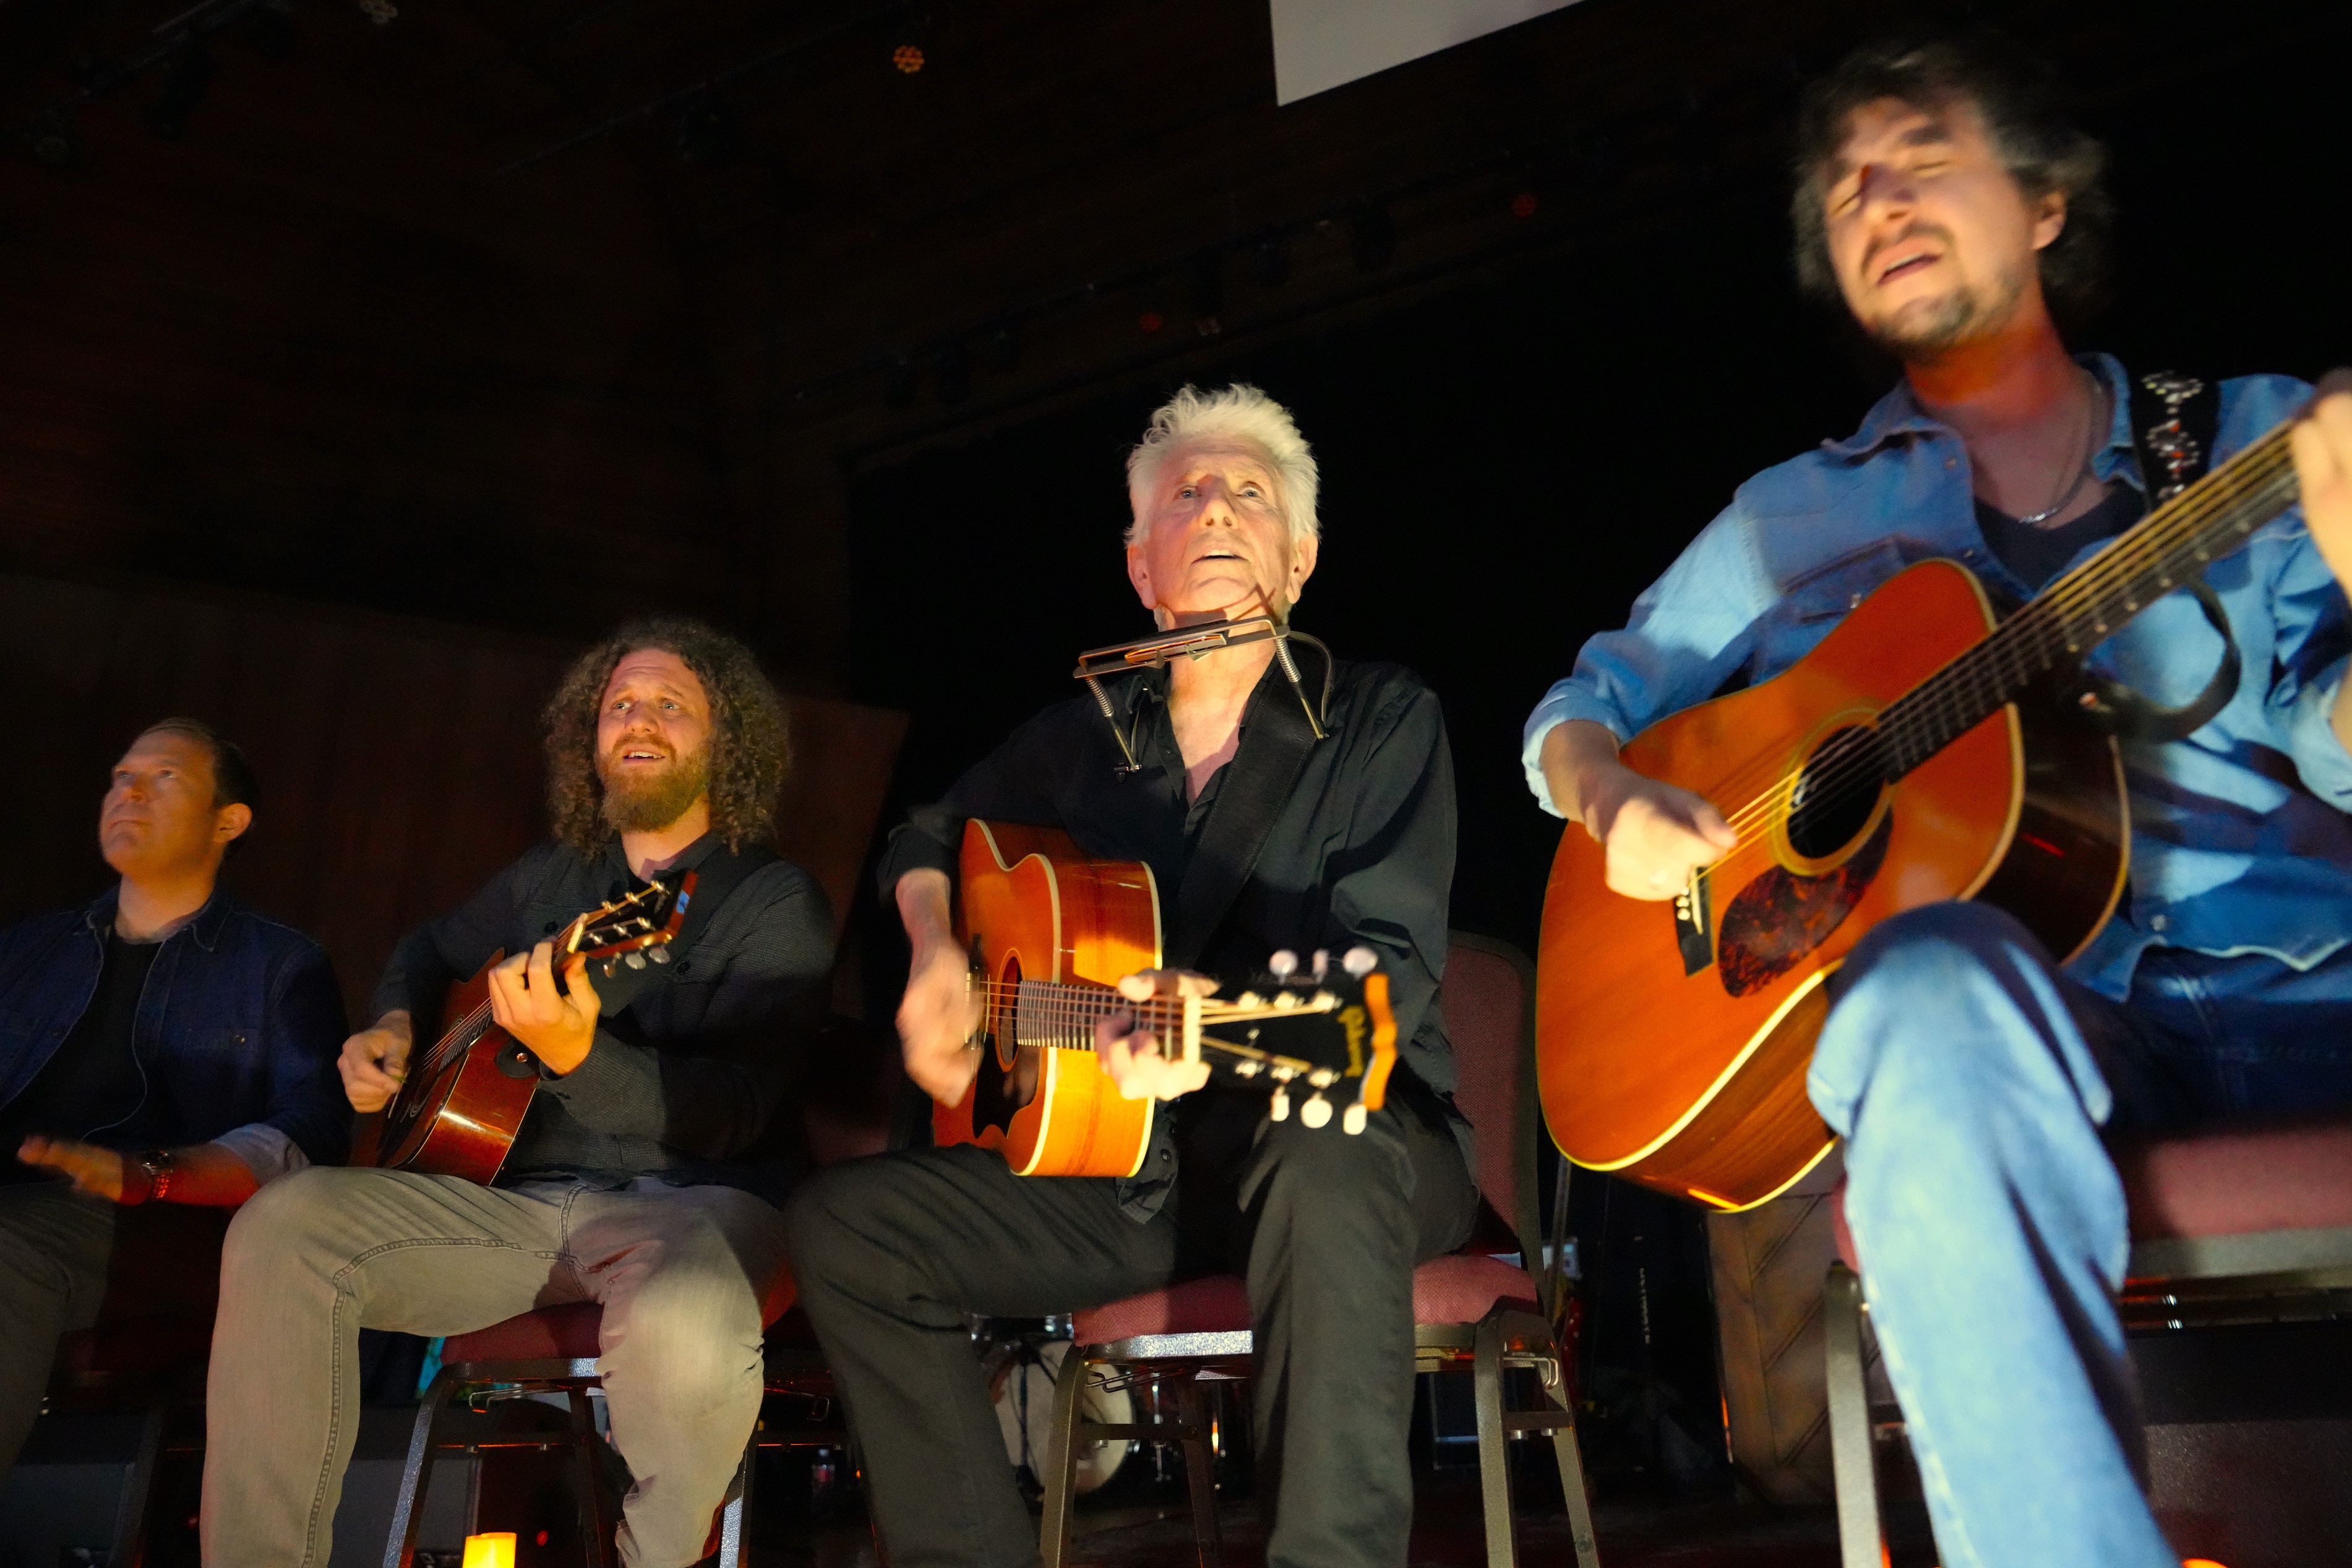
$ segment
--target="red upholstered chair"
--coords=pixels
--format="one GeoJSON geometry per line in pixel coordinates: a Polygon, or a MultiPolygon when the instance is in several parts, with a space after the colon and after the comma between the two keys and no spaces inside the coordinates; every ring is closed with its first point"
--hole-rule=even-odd
{"type": "MultiPolygon", "coordinates": [[[[1217,1568],[1221,1559],[1202,1380],[1247,1376],[1254,1345],[1244,1282],[1234,1275],[1196,1280],[1076,1314],[1074,1342],[1057,1379],[1052,1442],[1041,1466],[1046,1489],[1041,1550],[1047,1568],[1065,1568],[1070,1553],[1078,1444],[1125,1437],[1181,1443],[1190,1488],[1192,1521],[1202,1568],[1217,1568]],[[1139,1374],[1175,1382],[1176,1421],[1110,1425],[1081,1418],[1085,1381],[1108,1382],[1139,1374]]],[[[1535,1273],[1489,1255],[1459,1254],[1435,1259],[1415,1271],[1415,1366],[1420,1372],[1467,1368],[1474,1374],[1488,1568],[1511,1568],[1517,1563],[1506,1437],[1513,1432],[1549,1431],[1571,1520],[1579,1568],[1598,1568],[1588,1499],[1550,1311],[1559,1285],[1548,1263],[1535,1273]],[[1510,1365],[1537,1369],[1545,1396],[1536,1410],[1506,1410],[1503,1369],[1510,1365]]],[[[1536,1113],[1533,1077],[1533,971],[1524,955],[1503,944],[1457,933],[1451,937],[1441,998],[1461,1075],[1457,1101],[1477,1129],[1479,1189],[1522,1241],[1522,1256],[1541,1260],[1535,1170],[1536,1113]]]]}
{"type": "MultiPolygon", "coordinates": [[[[528,1312],[444,1343],[442,1368],[421,1400],[385,1549],[385,1568],[413,1568],[422,1505],[435,1454],[466,1445],[445,1440],[440,1420],[453,1403],[468,1405],[538,1393],[563,1393],[572,1416],[564,1438],[578,1456],[589,1554],[596,1568],[612,1568],[614,1520],[608,1514],[599,1476],[590,1391],[598,1387],[600,1307],[569,1304],[528,1312]]],[[[887,1146],[890,1095],[898,1060],[896,1033],[835,1018],[823,1025],[806,1051],[811,1068],[799,1089],[805,1152],[819,1166],[883,1152],[887,1146]]],[[[746,1568],[755,1454],[760,1448],[847,1445],[846,1429],[824,1424],[838,1399],[804,1313],[786,1310],[788,1300],[769,1322],[764,1355],[766,1394],[799,1396],[814,1412],[814,1424],[789,1429],[762,1421],[750,1438],[719,1519],[718,1568],[746,1568]]]]}
{"type": "MultiPolygon", "coordinates": [[[[2329,1315],[2325,1292],[2352,1288],[2352,1120],[2232,1129],[2123,1145],[2115,1151],[2128,1205],[2132,1245],[2119,1303],[2127,1333],[2164,1333],[2218,1323],[2329,1315]]],[[[1863,1342],[1864,1304],[1853,1243],[1843,1221],[1843,1186],[1832,1201],[1841,1259],[1830,1268],[1825,1301],[1829,1407],[1843,1568],[1881,1568],[1883,1543],[1863,1342]]]]}

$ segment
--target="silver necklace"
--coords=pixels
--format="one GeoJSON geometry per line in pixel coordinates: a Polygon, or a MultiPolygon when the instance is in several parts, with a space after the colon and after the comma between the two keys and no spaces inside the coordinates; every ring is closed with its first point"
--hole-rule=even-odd
{"type": "Polygon", "coordinates": [[[2083,444],[2073,470],[2071,484],[2063,479],[2065,489],[2050,506],[2041,511],[2018,518],[2019,524],[2027,527],[2039,527],[2061,512],[2074,499],[2089,473],[2089,460],[2095,435],[2100,400],[2095,388],[2091,400],[2090,416],[2085,425],[2083,444]]]}

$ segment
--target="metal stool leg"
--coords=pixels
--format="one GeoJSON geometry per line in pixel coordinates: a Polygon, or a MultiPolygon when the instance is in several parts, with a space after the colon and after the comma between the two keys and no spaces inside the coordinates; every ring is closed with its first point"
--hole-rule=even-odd
{"type": "Polygon", "coordinates": [[[119,1502],[110,1562],[116,1568],[143,1568],[150,1504],[173,1397],[168,1389],[154,1396],[143,1415],[138,1448],[119,1502]]]}
{"type": "Polygon", "coordinates": [[[439,1418],[460,1384],[453,1372],[446,1368],[437,1375],[420,1403],[388,1532],[384,1560],[385,1568],[413,1568],[423,1502],[435,1452],[435,1442],[439,1418]]]}
{"type": "Polygon", "coordinates": [[[1832,1264],[1825,1285],[1824,1309],[1828,1405],[1843,1568],[1882,1568],[1885,1558],[1862,1350],[1862,1293],[1858,1277],[1842,1262],[1832,1264]]]}
{"type": "Polygon", "coordinates": [[[720,1538],[716,1558],[717,1568],[750,1568],[749,1520],[753,1499],[754,1469],[757,1453],[757,1425],[747,1441],[736,1476],[720,1513],[720,1538]]]}
{"type": "Polygon", "coordinates": [[[1488,1568],[1516,1568],[1517,1562],[1502,1386],[1502,1323],[1492,1314],[1477,1325],[1474,1343],[1474,1389],[1481,1484],[1488,1568]]]}
{"type": "Polygon", "coordinates": [[[606,1477],[595,1431],[593,1406],[586,1385],[572,1385],[565,1387],[571,1416],[572,1442],[583,1491],[581,1503],[587,1545],[583,1558],[597,1568],[614,1568],[616,1562],[615,1532],[617,1522],[606,1506],[606,1477]]]}
{"type": "Polygon", "coordinates": [[[1076,1445],[1087,1367],[1080,1348],[1074,1344],[1067,1350],[1056,1375],[1047,1450],[1041,1458],[1045,1473],[1040,1477],[1045,1488],[1040,1547],[1044,1568],[1065,1568],[1069,1557],[1073,1529],[1072,1511],[1076,1493],[1076,1445]]]}
{"type": "Polygon", "coordinates": [[[1201,1568],[1222,1568],[1222,1537],[1217,1513],[1213,1469],[1214,1458],[1209,1440],[1209,1423],[1203,1389],[1196,1375],[1184,1375],[1178,1385],[1179,1418],[1196,1545],[1201,1568]]]}

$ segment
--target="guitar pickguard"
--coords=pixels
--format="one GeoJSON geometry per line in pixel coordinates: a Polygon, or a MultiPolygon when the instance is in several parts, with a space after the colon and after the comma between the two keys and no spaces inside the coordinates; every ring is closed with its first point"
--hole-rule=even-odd
{"type": "Polygon", "coordinates": [[[1836,870],[1819,875],[1804,875],[1776,865],[1745,885],[1723,910],[1717,943],[1717,966],[1724,988],[1733,997],[1745,997],[1779,978],[1822,944],[1846,919],[1884,863],[1892,831],[1893,812],[1887,811],[1866,841],[1836,870]]]}

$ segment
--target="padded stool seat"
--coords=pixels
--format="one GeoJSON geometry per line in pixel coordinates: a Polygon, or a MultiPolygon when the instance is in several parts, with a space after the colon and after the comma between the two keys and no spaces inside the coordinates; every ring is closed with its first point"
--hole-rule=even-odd
{"type": "Polygon", "coordinates": [[[535,1309],[466,1334],[448,1336],[443,1347],[444,1364],[500,1360],[582,1359],[600,1355],[599,1337],[602,1308],[594,1302],[577,1302],[535,1309]]]}
{"type": "MultiPolygon", "coordinates": [[[[2112,1152],[2126,1194],[2130,1237],[2135,1245],[2289,1231],[2352,1230],[2352,1120],[2231,1128],[2119,1144],[2112,1152]]],[[[1846,1184],[1842,1179],[1832,1196],[1832,1220],[1839,1255],[1849,1270],[1862,1270],[1845,1216],[1846,1184]]],[[[2136,1258],[2133,1273],[2147,1272],[2136,1258]]]]}
{"type": "MultiPolygon", "coordinates": [[[[1110,1343],[1145,1336],[1247,1333],[1252,1325],[1245,1283],[1238,1275],[1209,1276],[1129,1297],[1075,1314],[1074,1339],[1079,1344],[1110,1343]]],[[[1448,1254],[1422,1264],[1414,1272],[1413,1310],[1416,1323],[1475,1322],[1498,1305],[1532,1312],[1538,1312],[1536,1284],[1524,1270],[1492,1257],[1448,1254]]]]}

